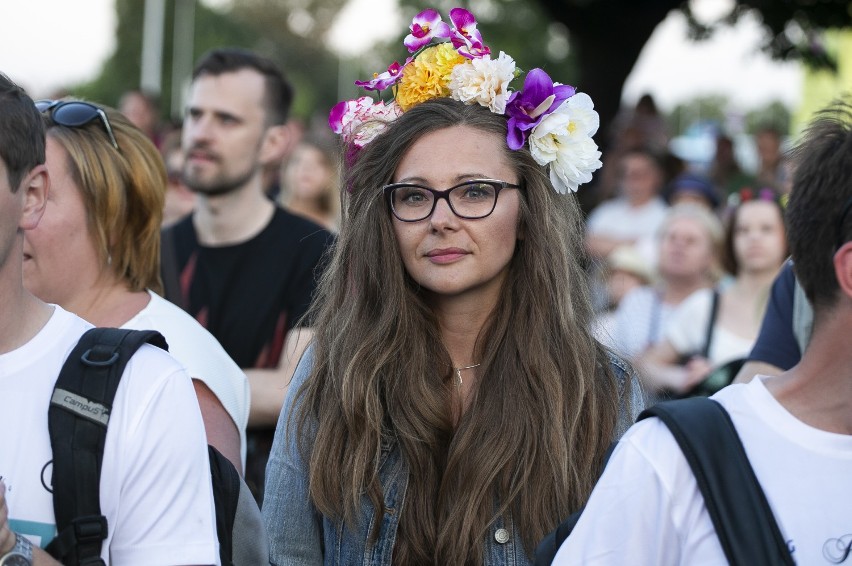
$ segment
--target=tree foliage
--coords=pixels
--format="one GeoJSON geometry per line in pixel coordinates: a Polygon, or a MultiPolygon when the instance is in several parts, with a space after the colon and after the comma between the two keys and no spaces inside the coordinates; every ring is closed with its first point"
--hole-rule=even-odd
{"type": "MultiPolygon", "coordinates": [[[[757,13],[767,32],[763,47],[777,57],[799,57],[812,64],[831,64],[831,56],[819,48],[819,30],[825,27],[849,27],[850,15],[846,0],[736,0],[730,12],[713,22],[700,22],[684,0],[500,0],[399,0],[404,21],[426,7],[435,7],[445,14],[453,7],[462,5],[476,14],[487,43],[512,55],[523,70],[542,66],[554,79],[574,85],[592,96],[601,117],[601,132],[605,132],[620,108],[622,88],[641,51],[656,27],[673,10],[682,9],[691,25],[691,36],[696,39],[709,37],[717,27],[734,23],[747,12],[757,13]]],[[[194,58],[210,48],[223,45],[236,45],[257,50],[280,63],[296,85],[297,93],[294,114],[305,119],[323,112],[338,100],[339,77],[356,73],[360,79],[384,68],[362,68],[354,58],[340,60],[324,45],[324,37],[347,0],[241,0],[217,11],[197,2],[194,45],[194,58]]],[[[116,48],[97,79],[74,89],[74,93],[115,105],[123,90],[138,88],[144,0],[116,0],[118,19],[116,48]]],[[[167,24],[164,49],[163,80],[164,93],[170,93],[173,0],[167,0],[167,24]]],[[[372,61],[391,61],[402,57],[398,40],[377,49],[372,61]]],[[[399,40],[406,34],[404,27],[399,30],[399,40]]],[[[599,134],[600,144],[607,140],[599,134]]]]}

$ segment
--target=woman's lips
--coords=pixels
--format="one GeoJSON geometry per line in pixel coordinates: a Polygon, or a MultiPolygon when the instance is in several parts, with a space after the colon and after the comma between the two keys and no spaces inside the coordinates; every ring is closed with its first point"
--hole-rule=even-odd
{"type": "Polygon", "coordinates": [[[446,248],[444,249],[437,249],[429,251],[426,256],[432,263],[443,264],[454,262],[468,254],[468,252],[459,248],[446,248]]]}

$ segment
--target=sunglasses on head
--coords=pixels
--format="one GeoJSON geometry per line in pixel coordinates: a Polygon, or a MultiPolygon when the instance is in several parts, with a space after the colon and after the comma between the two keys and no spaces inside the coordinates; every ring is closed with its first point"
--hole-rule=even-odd
{"type": "Polygon", "coordinates": [[[41,113],[50,112],[51,119],[61,126],[76,128],[84,126],[96,119],[100,119],[114,148],[120,150],[107,116],[104,110],[93,104],[84,101],[40,100],[35,102],[36,109],[41,113]]]}

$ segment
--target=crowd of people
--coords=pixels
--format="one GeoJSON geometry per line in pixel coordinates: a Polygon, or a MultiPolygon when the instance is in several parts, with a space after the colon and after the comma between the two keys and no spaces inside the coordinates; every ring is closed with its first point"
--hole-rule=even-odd
{"type": "Polygon", "coordinates": [[[56,548],[87,544],[104,564],[222,564],[220,511],[206,444],[222,453],[255,496],[244,502],[266,527],[254,542],[271,564],[533,564],[539,542],[585,505],[576,526],[547,564],[723,564],[727,557],[691,469],[666,426],[651,418],[633,424],[645,406],[691,396],[711,396],[729,413],[796,564],[842,563],[851,538],[846,499],[852,467],[852,379],[843,330],[852,317],[852,107],[840,100],[817,117],[793,152],[783,153],[779,131],[765,127],[755,134],[761,166],[751,175],[737,165],[728,136],[720,135],[714,162],[703,171],[668,154],[668,131],[650,95],[616,119],[603,155],[592,140],[599,124],[589,96],[551,78],[541,69],[518,71],[512,58],[485,45],[471,13],[457,7],[445,22],[435,9],[419,13],[404,44],[414,58],[357,85],[394,94],[392,100],[346,99],[330,110],[329,131],[304,131],[290,122],[293,87],[275,63],[252,51],[225,46],[202,55],[193,71],[181,125],[163,129],[155,96],[130,89],[116,107],[71,97],[36,101],[0,73],[0,390],[9,402],[0,424],[0,566],[64,563],[56,548]],[[76,397],[70,405],[91,421],[102,411],[109,417],[98,493],[91,494],[106,528],[93,537],[60,533],[51,475],[52,447],[47,418],[59,370],[85,330],[94,327],[155,330],[165,337],[169,352],[145,344],[126,367],[111,408],[76,397]],[[574,192],[587,182],[601,202],[586,216],[574,192]]]}

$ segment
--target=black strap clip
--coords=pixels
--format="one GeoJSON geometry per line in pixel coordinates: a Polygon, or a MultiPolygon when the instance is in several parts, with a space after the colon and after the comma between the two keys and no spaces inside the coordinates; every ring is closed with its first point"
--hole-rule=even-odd
{"type": "Polygon", "coordinates": [[[102,515],[91,515],[76,518],[72,520],[72,525],[77,542],[80,544],[100,543],[108,537],[108,526],[106,517],[102,515]]]}

